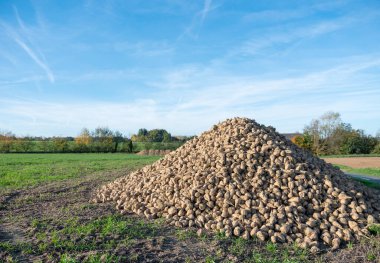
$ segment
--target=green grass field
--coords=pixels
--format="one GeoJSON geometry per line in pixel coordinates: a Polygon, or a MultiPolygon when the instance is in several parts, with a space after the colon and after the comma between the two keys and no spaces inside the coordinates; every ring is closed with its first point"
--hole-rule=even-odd
{"type": "Polygon", "coordinates": [[[334,166],[336,166],[340,168],[342,170],[348,173],[366,175],[380,177],[380,168],[353,168],[348,166],[342,165],[338,165],[338,164],[334,166]]]}
{"type": "Polygon", "coordinates": [[[131,170],[135,169],[144,165],[152,163],[160,158],[156,156],[141,156],[130,154],[117,153],[115,154],[0,154],[0,188],[15,189],[21,188],[27,186],[33,186],[45,182],[74,178],[87,175],[99,171],[113,170],[118,169],[127,168],[131,170]]]}

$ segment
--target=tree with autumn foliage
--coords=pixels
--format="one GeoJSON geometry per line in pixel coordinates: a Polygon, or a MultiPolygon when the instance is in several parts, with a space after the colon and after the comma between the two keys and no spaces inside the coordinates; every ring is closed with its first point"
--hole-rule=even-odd
{"type": "Polygon", "coordinates": [[[14,134],[10,132],[0,131],[0,152],[6,153],[10,152],[13,145],[16,139],[15,135],[14,134]]]}
{"type": "Polygon", "coordinates": [[[291,138],[291,141],[298,146],[304,149],[306,149],[312,151],[313,149],[313,142],[311,136],[308,134],[306,133],[302,135],[297,135],[291,138]]]}
{"type": "Polygon", "coordinates": [[[74,139],[75,141],[76,147],[76,151],[82,152],[86,152],[89,151],[91,143],[93,142],[93,138],[91,136],[90,132],[87,128],[83,128],[80,134],[74,139]]]}

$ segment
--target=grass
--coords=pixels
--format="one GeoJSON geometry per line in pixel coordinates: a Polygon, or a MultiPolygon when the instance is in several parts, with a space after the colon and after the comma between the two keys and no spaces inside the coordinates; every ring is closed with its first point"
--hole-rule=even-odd
{"type": "Polygon", "coordinates": [[[197,233],[193,230],[189,229],[177,229],[176,232],[176,238],[177,236],[178,240],[182,240],[181,241],[197,237],[197,233]]]}
{"type": "Polygon", "coordinates": [[[109,154],[104,154],[0,154],[0,188],[13,189],[17,189],[29,186],[33,186],[45,182],[75,178],[87,175],[99,171],[127,168],[132,170],[152,162],[159,159],[159,157],[153,156],[141,156],[130,154],[121,154],[123,153],[109,154]]]}
{"type": "MultiPolygon", "coordinates": [[[[380,177],[380,168],[353,168],[348,166],[336,164],[334,164],[334,166],[338,167],[342,170],[347,173],[363,175],[367,175],[371,176],[380,177]]],[[[354,178],[354,180],[358,181],[367,186],[372,188],[379,189],[380,191],[380,184],[374,183],[376,182],[371,182],[364,179],[354,178]]]]}
{"type": "Polygon", "coordinates": [[[233,254],[237,256],[242,256],[245,252],[248,246],[248,241],[244,239],[239,237],[240,238],[233,238],[232,240],[232,244],[229,249],[229,251],[233,254]]]}
{"type": "Polygon", "coordinates": [[[136,152],[143,150],[174,150],[184,144],[184,142],[133,142],[133,151],[136,152]]]}
{"type": "MultiPolygon", "coordinates": [[[[81,252],[101,250],[101,252],[112,251],[121,245],[128,246],[141,239],[148,239],[154,237],[159,232],[160,224],[154,221],[148,222],[141,220],[123,217],[122,215],[117,214],[115,215],[104,216],[94,220],[83,222],[78,218],[71,219],[59,223],[63,226],[58,230],[45,222],[40,224],[32,223],[37,228],[35,235],[38,242],[38,246],[34,246],[26,242],[15,244],[8,242],[0,242],[0,250],[10,252],[22,251],[24,254],[37,255],[45,253],[52,254],[57,253],[61,253],[61,262],[79,262],[71,255],[81,252]]],[[[107,254],[96,254],[87,258],[86,262],[119,262],[115,256],[107,254]]]]}
{"type": "Polygon", "coordinates": [[[366,175],[380,177],[380,168],[354,168],[347,166],[338,164],[334,164],[334,166],[338,167],[342,170],[348,173],[366,175]]]}
{"type": "Polygon", "coordinates": [[[375,235],[380,236],[380,224],[374,224],[370,226],[369,225],[368,230],[369,230],[371,234],[375,235]]]}
{"type": "Polygon", "coordinates": [[[380,191],[380,184],[379,184],[365,180],[356,178],[353,179],[355,180],[362,183],[363,184],[371,188],[379,189],[380,191]]]}

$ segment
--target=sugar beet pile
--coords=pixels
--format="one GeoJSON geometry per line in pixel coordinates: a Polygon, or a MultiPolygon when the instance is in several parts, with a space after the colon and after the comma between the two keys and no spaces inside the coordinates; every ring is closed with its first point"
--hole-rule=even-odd
{"type": "Polygon", "coordinates": [[[154,163],[102,187],[96,191],[93,202],[115,201],[122,212],[131,212],[151,218],[163,217],[176,226],[202,228],[213,231],[224,231],[227,236],[255,237],[261,240],[283,243],[296,242],[302,246],[316,250],[323,244],[336,249],[341,243],[354,240],[360,236],[368,234],[367,225],[380,221],[380,204],[379,191],[365,187],[349,178],[338,169],[296,146],[276,132],[274,128],[261,125],[247,118],[236,118],[226,120],[154,163]]]}

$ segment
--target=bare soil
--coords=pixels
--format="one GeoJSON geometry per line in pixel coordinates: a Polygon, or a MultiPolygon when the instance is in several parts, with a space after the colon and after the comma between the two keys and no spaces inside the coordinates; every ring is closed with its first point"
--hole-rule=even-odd
{"type": "Polygon", "coordinates": [[[348,166],[354,168],[380,168],[380,157],[349,157],[347,158],[324,158],[325,161],[334,164],[336,164],[348,166]]]}

